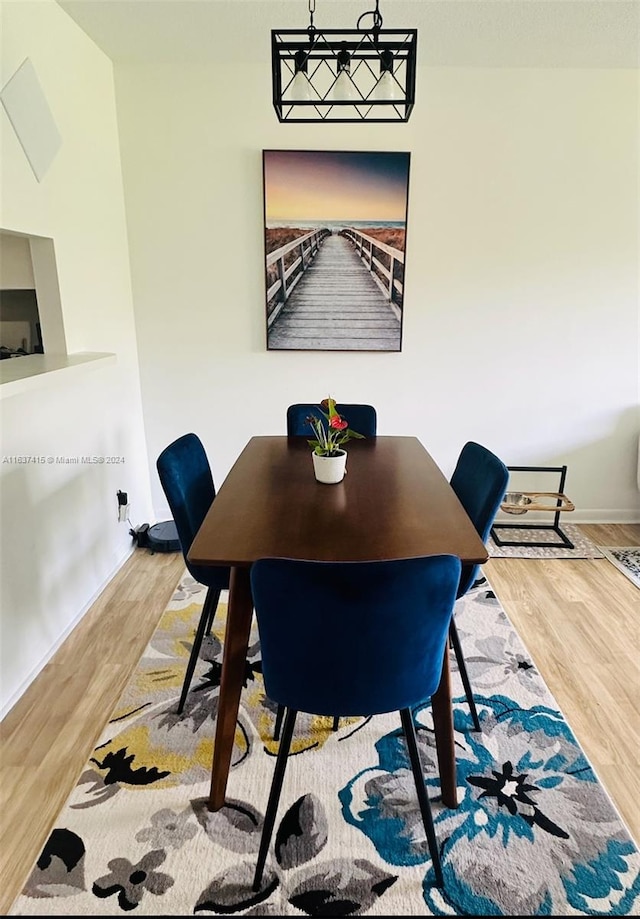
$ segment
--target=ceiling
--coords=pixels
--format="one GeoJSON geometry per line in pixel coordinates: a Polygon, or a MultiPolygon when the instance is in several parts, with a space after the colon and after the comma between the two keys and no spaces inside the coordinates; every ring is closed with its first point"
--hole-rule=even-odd
{"type": "MultiPolygon", "coordinates": [[[[636,68],[640,66],[640,0],[378,0],[385,28],[418,28],[419,66],[529,67],[569,67],[636,68]]],[[[308,0],[56,0],[73,19],[114,62],[235,60],[255,57],[256,47],[269,47],[270,29],[305,29],[309,23],[308,0]]],[[[354,28],[361,14],[375,8],[375,0],[315,0],[314,24],[319,28],[354,28]]],[[[370,16],[361,25],[371,25],[370,16]]]]}

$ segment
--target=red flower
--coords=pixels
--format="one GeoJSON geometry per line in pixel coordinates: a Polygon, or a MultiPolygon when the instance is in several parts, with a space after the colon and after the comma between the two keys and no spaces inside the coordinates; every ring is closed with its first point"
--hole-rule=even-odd
{"type": "Polygon", "coordinates": [[[349,428],[348,421],[341,416],[336,407],[336,401],[330,397],[321,401],[323,420],[312,414],[306,419],[316,437],[308,442],[313,449],[315,454],[322,456],[334,456],[352,438],[363,439],[362,435],[349,428]]]}
{"type": "Polygon", "coordinates": [[[339,430],[345,430],[348,426],[348,422],[340,417],[338,414],[329,419],[329,425],[333,428],[339,430]]]}

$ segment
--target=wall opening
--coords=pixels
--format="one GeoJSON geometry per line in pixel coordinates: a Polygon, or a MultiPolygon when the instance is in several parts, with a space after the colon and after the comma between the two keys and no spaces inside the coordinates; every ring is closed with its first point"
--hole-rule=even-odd
{"type": "Polygon", "coordinates": [[[67,355],[53,239],[31,236],[0,229],[0,359],[11,359],[41,354],[67,355]]]}
{"type": "Polygon", "coordinates": [[[1,289],[0,294],[0,359],[5,359],[44,353],[44,349],[41,331],[41,326],[35,289],[1,289]]]}

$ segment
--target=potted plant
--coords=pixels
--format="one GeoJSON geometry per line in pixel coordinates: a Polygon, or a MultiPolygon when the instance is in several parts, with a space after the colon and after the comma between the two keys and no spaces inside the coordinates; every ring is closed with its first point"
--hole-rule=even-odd
{"type": "Polygon", "coordinates": [[[335,484],[341,481],[346,471],[346,450],[342,447],[351,439],[363,439],[364,435],[360,434],[349,427],[348,422],[336,409],[336,401],[330,397],[321,402],[323,419],[311,414],[307,419],[316,437],[307,441],[313,449],[312,456],[316,480],[328,484],[335,484]]]}

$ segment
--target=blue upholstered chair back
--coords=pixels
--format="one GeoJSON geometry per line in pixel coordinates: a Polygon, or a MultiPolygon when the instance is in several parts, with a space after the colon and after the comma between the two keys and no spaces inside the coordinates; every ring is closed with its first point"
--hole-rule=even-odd
{"type": "Polygon", "coordinates": [[[196,535],[216,495],[210,464],[201,441],[193,432],[180,437],[165,448],[158,457],[156,465],[160,480],[171,511],[187,568],[192,576],[203,585],[227,589],[229,582],[229,568],[206,566],[195,566],[188,561],[187,554],[196,535]]]}
{"type": "MultiPolygon", "coordinates": [[[[346,419],[350,428],[356,432],[366,437],[374,437],[377,433],[377,413],[373,406],[366,404],[355,404],[337,403],[336,407],[338,412],[346,419]]],[[[320,404],[293,404],[287,408],[287,436],[304,436],[313,439],[313,432],[306,420],[308,416],[314,414],[319,418],[323,418],[322,412],[325,411],[320,404]]]]}
{"type": "MultiPolygon", "coordinates": [[[[508,469],[498,457],[482,445],[474,442],[467,442],[461,451],[450,484],[474,525],[481,539],[486,543],[490,530],[507,487],[509,476],[508,469]]],[[[463,596],[478,576],[479,566],[464,566],[458,596],[463,596]]]]}
{"type": "Polygon", "coordinates": [[[253,598],[259,629],[265,690],[270,699],[288,708],[319,715],[367,715],[400,710],[429,699],[438,687],[461,567],[460,560],[453,554],[387,561],[327,562],[269,558],[256,561],[251,570],[253,598]]]}

